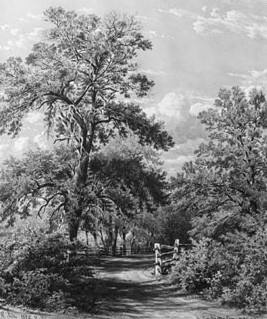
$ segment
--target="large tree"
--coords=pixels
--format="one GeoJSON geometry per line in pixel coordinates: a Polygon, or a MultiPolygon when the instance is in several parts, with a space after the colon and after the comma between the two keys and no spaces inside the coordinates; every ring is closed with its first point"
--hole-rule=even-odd
{"type": "Polygon", "coordinates": [[[179,175],[176,181],[176,195],[182,205],[182,209],[186,209],[195,216],[194,221],[194,234],[200,236],[207,235],[217,237],[227,232],[242,231],[252,235],[261,224],[266,223],[266,212],[267,204],[266,200],[267,182],[267,137],[266,133],[267,121],[267,105],[264,93],[253,90],[248,97],[239,87],[235,87],[230,90],[226,89],[221,90],[213,108],[201,113],[199,117],[209,133],[209,141],[200,145],[196,152],[196,161],[185,164],[183,173],[179,175]]]}
{"type": "MultiPolygon", "coordinates": [[[[87,194],[88,186],[91,182],[88,171],[93,152],[97,151],[101,145],[106,143],[117,132],[122,136],[127,136],[127,127],[138,136],[140,144],[148,144],[157,149],[167,150],[173,143],[171,138],[154,119],[148,119],[139,106],[124,101],[132,96],[139,97],[145,96],[153,85],[153,81],[149,81],[145,76],[137,72],[137,65],[135,59],[139,51],[151,49],[151,42],[145,39],[140,32],[140,26],[134,17],[112,13],[101,19],[94,15],[79,15],[72,11],[68,12],[61,8],[50,8],[44,12],[47,21],[53,25],[47,34],[45,42],[35,44],[30,55],[26,58],[26,62],[19,58],[10,58],[1,67],[1,79],[5,89],[5,100],[4,105],[0,111],[0,120],[1,134],[6,133],[15,136],[20,132],[23,117],[33,110],[42,110],[45,115],[45,121],[48,132],[55,132],[57,141],[66,141],[78,151],[78,159],[71,173],[71,186],[64,196],[64,209],[68,217],[70,240],[76,239],[87,194]]],[[[46,194],[51,194],[51,189],[56,187],[53,181],[38,184],[38,190],[45,189],[46,194]]],[[[6,204],[4,216],[8,216],[8,212],[12,206],[6,204]]]]}

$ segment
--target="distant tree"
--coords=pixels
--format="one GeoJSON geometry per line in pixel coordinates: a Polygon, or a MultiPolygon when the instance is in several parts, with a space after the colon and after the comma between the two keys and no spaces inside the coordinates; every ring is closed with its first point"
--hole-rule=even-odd
{"type": "Polygon", "coordinates": [[[140,146],[132,135],[127,139],[115,138],[100,154],[98,153],[90,163],[90,171],[99,179],[103,181],[108,181],[108,185],[105,190],[106,193],[113,202],[113,214],[111,210],[108,220],[105,220],[109,241],[109,246],[112,246],[114,253],[117,245],[117,238],[120,233],[125,243],[126,235],[133,227],[138,226],[136,222],[139,218],[140,214],[147,212],[153,214],[158,207],[167,203],[169,195],[167,191],[167,187],[166,174],[161,170],[156,152],[147,147],[140,146]]]}
{"type": "MultiPolygon", "coordinates": [[[[50,8],[44,12],[47,21],[53,24],[53,28],[49,31],[45,42],[35,44],[25,63],[19,58],[9,58],[1,67],[1,81],[5,88],[5,105],[0,111],[0,133],[6,133],[15,136],[20,132],[23,117],[32,110],[43,110],[48,133],[55,131],[57,141],[64,141],[76,149],[78,156],[78,162],[72,167],[71,176],[63,196],[65,204],[56,200],[51,202],[64,206],[69,226],[69,235],[71,240],[76,239],[82,216],[84,207],[90,197],[88,193],[88,187],[94,188],[89,177],[89,170],[92,154],[109,141],[117,131],[124,138],[128,133],[127,127],[138,136],[140,145],[150,145],[154,148],[166,150],[173,145],[172,139],[162,128],[162,124],[148,118],[137,104],[123,102],[132,95],[139,97],[145,96],[153,85],[153,81],[149,81],[145,76],[137,72],[137,65],[135,61],[138,51],[151,49],[151,42],[145,39],[141,33],[139,24],[133,17],[112,13],[101,19],[94,15],[79,15],[72,11],[68,12],[61,8],[50,8]]],[[[38,191],[44,190],[46,198],[55,188],[53,181],[38,184],[38,191]]],[[[12,216],[11,206],[7,199],[4,211],[4,217],[12,216]]],[[[30,205],[21,202],[19,206],[24,206],[24,213],[30,205]]]]}

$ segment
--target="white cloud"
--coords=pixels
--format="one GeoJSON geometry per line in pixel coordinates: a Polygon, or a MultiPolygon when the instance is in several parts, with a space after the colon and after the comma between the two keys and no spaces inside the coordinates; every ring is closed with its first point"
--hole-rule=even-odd
{"type": "Polygon", "coordinates": [[[10,33],[15,36],[17,35],[20,30],[21,29],[11,29],[10,33]]]}
{"type": "Polygon", "coordinates": [[[252,70],[248,72],[248,74],[228,73],[228,75],[232,77],[236,77],[240,79],[242,84],[246,87],[252,86],[254,87],[258,86],[262,87],[266,87],[267,85],[267,69],[265,69],[261,71],[256,70],[252,70]]]}
{"type": "Polygon", "coordinates": [[[154,37],[158,36],[158,33],[157,32],[153,30],[149,30],[147,33],[150,35],[148,36],[154,37]]]}
{"type": "Polygon", "coordinates": [[[242,13],[238,11],[234,10],[230,10],[232,11],[228,11],[226,14],[226,19],[229,21],[234,21],[232,22],[238,21],[247,17],[242,13]]]}
{"type": "Polygon", "coordinates": [[[31,124],[37,123],[41,121],[42,121],[43,117],[42,113],[35,111],[31,112],[30,112],[25,119],[25,121],[31,124]]]}
{"type": "Polygon", "coordinates": [[[182,9],[172,8],[174,9],[170,9],[169,12],[170,13],[176,15],[174,16],[182,17],[186,15],[187,15],[187,11],[186,11],[182,9]]]}
{"type": "Polygon", "coordinates": [[[8,148],[11,146],[8,144],[0,144],[0,151],[4,149],[8,148]]]}
{"type": "Polygon", "coordinates": [[[86,7],[83,7],[77,10],[77,11],[88,14],[92,14],[94,11],[94,9],[86,7]]]}
{"type": "Polygon", "coordinates": [[[35,27],[32,32],[27,33],[25,37],[30,40],[35,40],[39,37],[40,37],[42,33],[44,30],[44,28],[39,27],[35,27]]]}
{"type": "Polygon", "coordinates": [[[26,14],[28,15],[26,16],[30,19],[39,20],[44,20],[44,18],[45,18],[43,14],[34,14],[30,12],[26,14]]]}
{"type": "Polygon", "coordinates": [[[166,75],[167,73],[163,71],[159,71],[150,69],[144,70],[142,69],[139,71],[148,75],[160,76],[161,75],[166,75]]]}
{"type": "Polygon", "coordinates": [[[196,21],[193,23],[194,29],[197,33],[205,35],[215,33],[222,33],[226,30],[230,30],[233,32],[240,32],[242,28],[242,21],[245,17],[242,13],[234,10],[226,12],[226,15],[220,14],[220,13],[218,8],[213,8],[208,17],[198,16],[196,21]]]}
{"type": "Polygon", "coordinates": [[[251,39],[258,38],[263,38],[267,39],[267,25],[258,24],[255,24],[251,25],[245,26],[245,28],[247,32],[248,37],[253,38],[251,39]]]}
{"type": "Polygon", "coordinates": [[[208,11],[207,10],[207,6],[204,6],[200,9],[204,12],[208,11]]]}
{"type": "Polygon", "coordinates": [[[171,93],[166,94],[160,103],[158,103],[158,111],[162,114],[171,117],[175,117],[176,119],[183,120],[183,109],[186,102],[185,96],[182,94],[177,94],[173,92],[169,92],[171,93]]]}
{"type": "Polygon", "coordinates": [[[142,110],[150,117],[157,114],[157,108],[155,107],[147,107],[142,110]]]}
{"type": "Polygon", "coordinates": [[[150,21],[154,21],[156,20],[147,16],[139,15],[137,15],[136,18],[138,19],[150,21]]]}
{"type": "Polygon", "coordinates": [[[5,25],[1,25],[0,28],[2,31],[6,31],[10,26],[7,24],[3,24],[5,25]]]}
{"type": "Polygon", "coordinates": [[[158,9],[157,11],[161,13],[167,13],[172,14],[180,18],[181,17],[187,16],[189,15],[190,17],[190,13],[187,11],[180,8],[171,8],[168,10],[158,9]]]}
{"type": "Polygon", "coordinates": [[[19,18],[19,21],[25,22],[29,22],[30,21],[24,18],[19,18]]]}
{"type": "Polygon", "coordinates": [[[198,102],[199,103],[196,103],[190,106],[190,108],[189,113],[193,116],[198,116],[199,113],[208,109],[212,107],[212,105],[198,102]]]}
{"type": "Polygon", "coordinates": [[[39,145],[37,146],[43,149],[47,149],[48,146],[47,145],[46,138],[45,140],[44,133],[42,133],[37,135],[36,135],[33,140],[33,141],[39,145]]]}
{"type": "Polygon", "coordinates": [[[24,150],[25,150],[29,140],[29,137],[20,137],[16,140],[15,140],[13,148],[13,152],[16,153],[22,154],[24,150]]]}
{"type": "Polygon", "coordinates": [[[210,29],[206,22],[206,21],[201,18],[198,19],[198,20],[193,23],[193,29],[194,29],[196,33],[204,35],[213,34],[221,34],[224,33],[220,30],[215,28],[210,29]]]}
{"type": "Polygon", "coordinates": [[[26,39],[21,35],[18,40],[15,40],[15,42],[16,46],[20,48],[24,46],[25,46],[26,39]]]}
{"type": "Polygon", "coordinates": [[[240,11],[234,10],[227,11],[224,15],[218,8],[213,8],[210,13],[208,17],[200,15],[196,17],[192,16],[190,17],[197,20],[193,23],[193,27],[196,33],[203,35],[207,35],[217,33],[233,32],[237,34],[243,34],[247,36],[252,39],[257,38],[267,38],[267,21],[266,17],[262,17],[253,15],[246,15],[240,11]]]}

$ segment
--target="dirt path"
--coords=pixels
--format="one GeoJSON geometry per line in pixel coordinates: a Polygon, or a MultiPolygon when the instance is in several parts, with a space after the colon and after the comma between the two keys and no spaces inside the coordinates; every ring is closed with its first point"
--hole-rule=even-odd
{"type": "MultiPolygon", "coordinates": [[[[156,278],[153,274],[153,256],[140,256],[129,258],[122,258],[102,259],[99,263],[96,269],[96,277],[100,279],[95,292],[98,297],[99,303],[99,311],[91,315],[86,314],[73,316],[65,314],[61,315],[40,313],[31,313],[26,314],[23,310],[13,310],[11,314],[7,315],[7,310],[0,310],[0,318],[25,319],[72,319],[76,318],[101,319],[184,319],[220,319],[224,318],[231,319],[242,318],[251,319],[256,317],[242,315],[239,311],[223,308],[217,304],[204,301],[197,297],[190,296],[184,296],[170,287],[164,278],[156,278]]],[[[263,319],[267,319],[267,316],[260,316],[258,318],[263,319]]]]}
{"type": "MultiPolygon", "coordinates": [[[[153,269],[154,255],[151,256],[109,259],[103,260],[101,265],[97,268],[97,276],[102,279],[102,283],[99,289],[102,301],[101,307],[102,313],[93,317],[96,319],[128,319],[132,318],[145,319],[196,319],[243,318],[253,318],[244,316],[238,311],[223,308],[217,304],[205,301],[193,296],[184,296],[180,294],[172,288],[165,278],[156,278],[153,274],[153,269]]],[[[261,319],[266,318],[261,315],[261,319]]]]}

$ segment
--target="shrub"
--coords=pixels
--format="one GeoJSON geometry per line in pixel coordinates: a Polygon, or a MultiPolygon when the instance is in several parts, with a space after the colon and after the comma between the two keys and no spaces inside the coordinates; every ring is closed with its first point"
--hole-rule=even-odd
{"type": "Polygon", "coordinates": [[[211,277],[211,271],[212,267],[211,262],[209,246],[211,241],[207,238],[203,238],[200,242],[193,241],[193,248],[188,251],[183,251],[180,255],[177,263],[172,272],[171,276],[171,280],[184,290],[191,292],[192,291],[196,292],[201,291],[209,286],[210,281],[211,277]]]}
{"type": "Polygon", "coordinates": [[[259,312],[266,311],[267,307],[267,229],[260,229],[253,236],[249,236],[245,233],[227,234],[224,241],[220,243],[209,239],[203,239],[199,242],[193,241],[193,246],[192,250],[183,252],[180,257],[171,275],[171,280],[178,285],[179,288],[189,292],[202,292],[207,298],[220,300],[222,303],[241,308],[249,312],[259,312]]]}
{"type": "Polygon", "coordinates": [[[82,260],[78,258],[74,258],[67,262],[66,258],[68,249],[76,250],[78,245],[83,245],[78,243],[75,247],[66,240],[62,235],[58,233],[46,235],[46,234],[30,231],[29,234],[3,242],[0,247],[0,296],[10,303],[17,304],[51,310],[57,310],[64,308],[76,306],[77,308],[92,307],[92,300],[86,300],[86,306],[80,302],[79,293],[88,292],[88,284],[92,288],[91,280],[93,275],[92,273],[90,260],[82,260]],[[79,282],[79,292],[77,289],[77,282],[79,282]]]}

